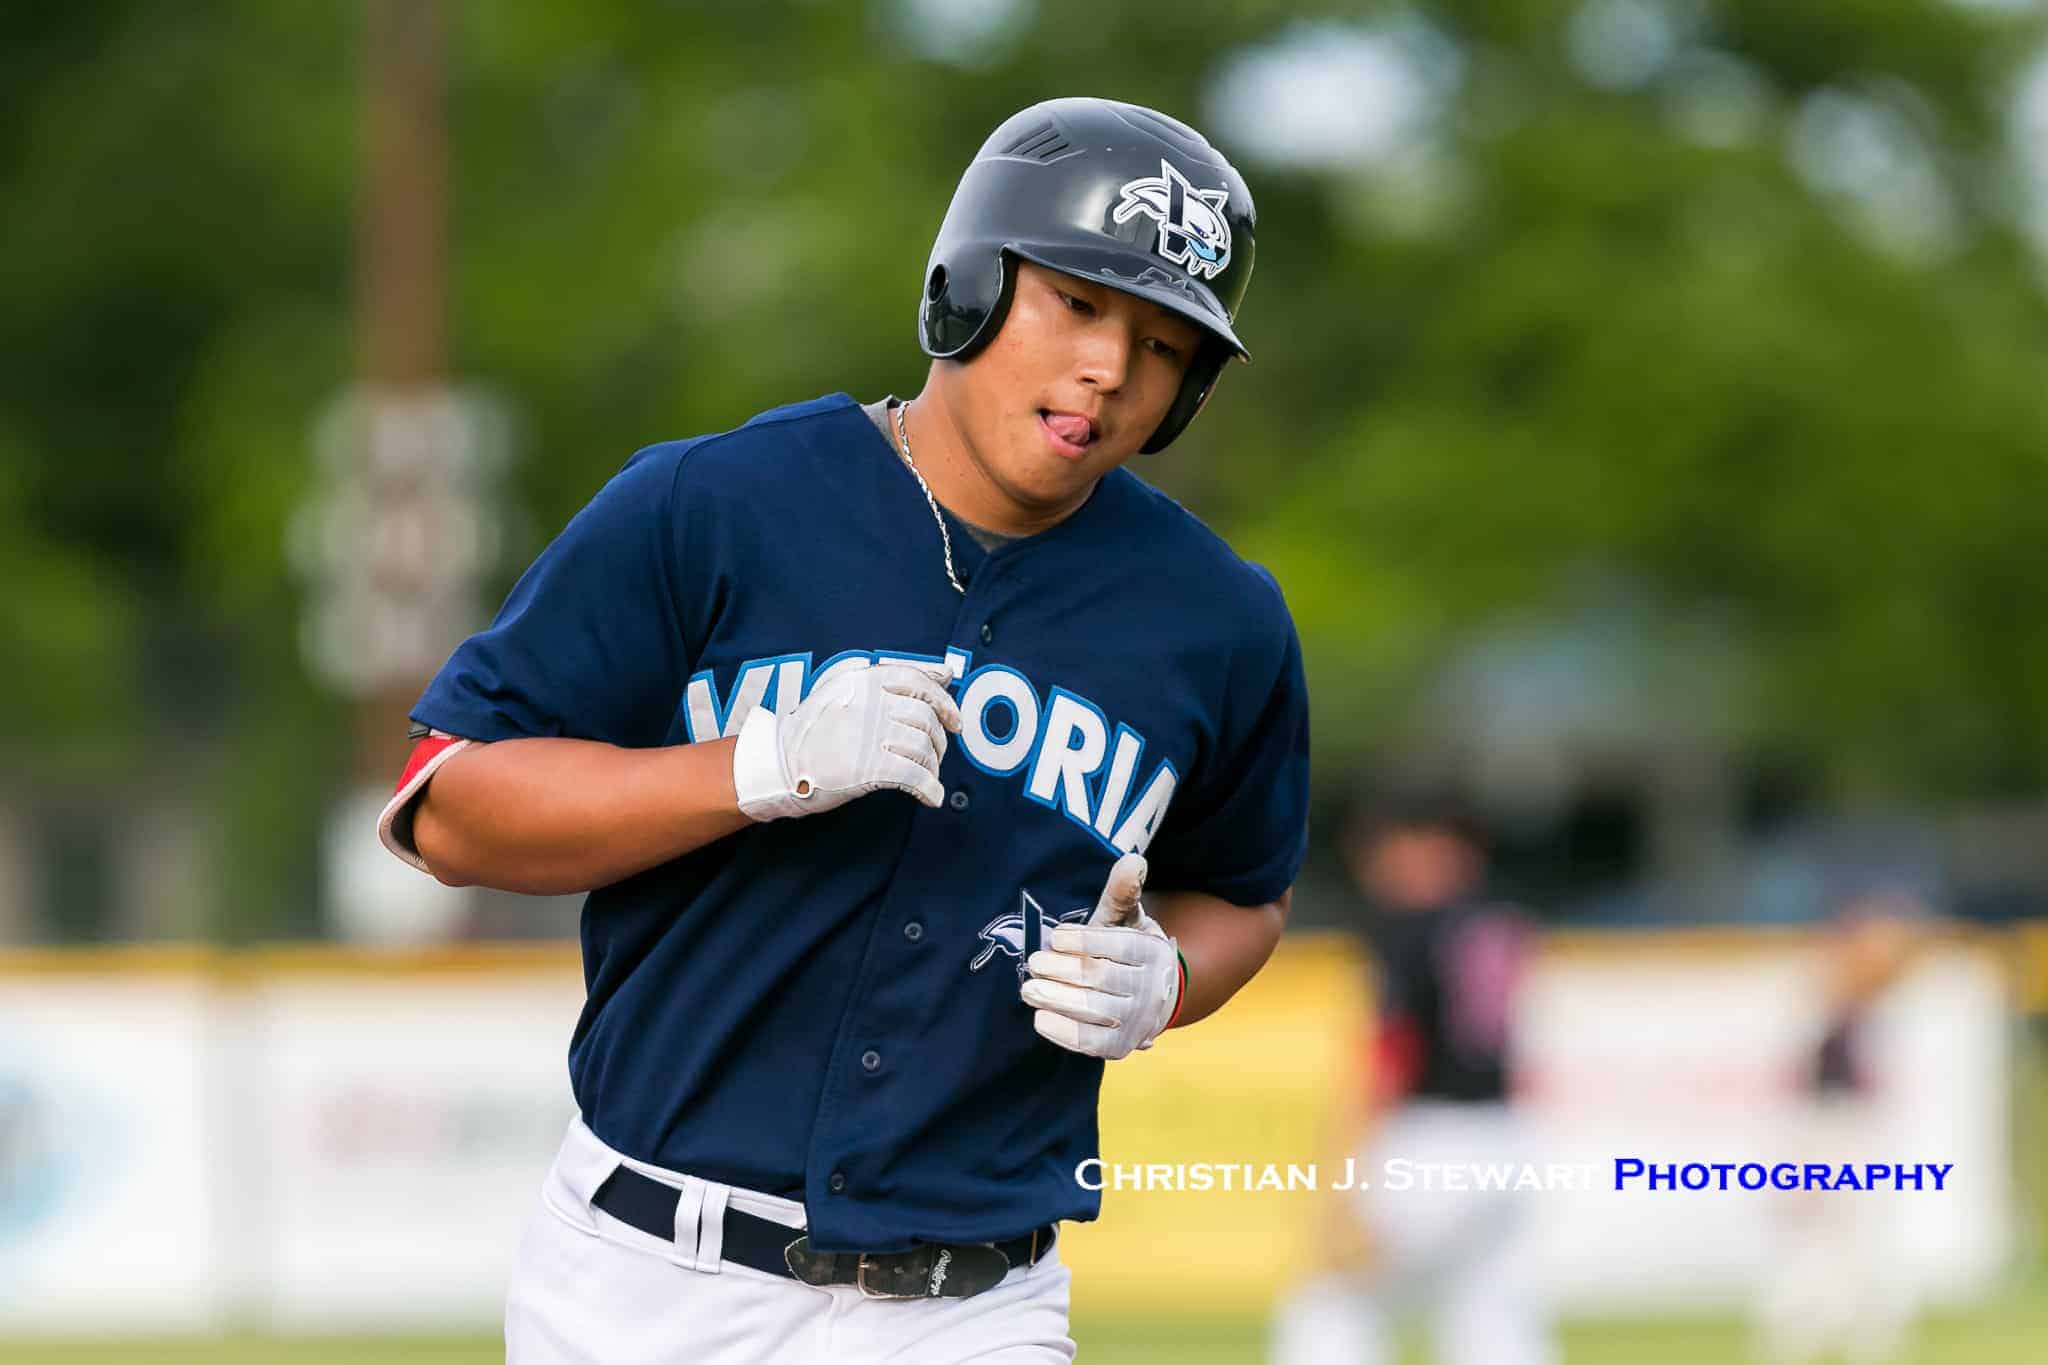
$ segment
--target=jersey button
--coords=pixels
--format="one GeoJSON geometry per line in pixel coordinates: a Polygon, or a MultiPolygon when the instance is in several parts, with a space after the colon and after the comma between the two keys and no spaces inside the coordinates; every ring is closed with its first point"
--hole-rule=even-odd
{"type": "Polygon", "coordinates": [[[835,1194],[844,1192],[847,1185],[847,1177],[841,1172],[833,1172],[828,1179],[828,1189],[835,1194]]]}
{"type": "Polygon", "coordinates": [[[965,810],[970,803],[969,795],[963,791],[955,790],[948,799],[949,805],[955,811],[965,810]]]}
{"type": "Polygon", "coordinates": [[[878,1072],[881,1067],[882,1059],[878,1051],[870,1049],[863,1053],[860,1059],[860,1064],[865,1071],[871,1074],[878,1072]]]}
{"type": "Polygon", "coordinates": [[[984,622],[980,631],[980,638],[984,644],[991,644],[993,640],[993,633],[992,624],[988,622],[984,622]]]}
{"type": "Polygon", "coordinates": [[[905,924],[903,928],[903,935],[909,942],[914,943],[920,942],[924,934],[924,928],[920,922],[912,921],[905,924]]]}

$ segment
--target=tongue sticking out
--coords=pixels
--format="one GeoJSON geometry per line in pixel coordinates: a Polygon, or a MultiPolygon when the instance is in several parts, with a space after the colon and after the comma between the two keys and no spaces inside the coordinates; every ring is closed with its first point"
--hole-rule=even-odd
{"type": "Polygon", "coordinates": [[[1087,444],[1091,437],[1089,419],[1077,414],[1048,412],[1045,416],[1046,425],[1057,435],[1070,443],[1078,446],[1087,444]]]}

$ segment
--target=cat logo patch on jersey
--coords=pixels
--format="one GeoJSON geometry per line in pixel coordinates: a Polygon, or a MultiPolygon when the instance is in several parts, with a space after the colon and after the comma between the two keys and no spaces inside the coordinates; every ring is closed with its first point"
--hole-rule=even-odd
{"type": "Polygon", "coordinates": [[[1228,202],[1228,190],[1205,190],[1197,188],[1162,158],[1160,176],[1133,179],[1120,187],[1120,199],[1112,215],[1114,222],[1122,224],[1142,213],[1160,224],[1155,250],[1165,259],[1183,265],[1196,278],[1214,278],[1228,266],[1231,252],[1231,231],[1223,212],[1228,202]]]}
{"type": "Polygon", "coordinates": [[[977,972],[984,968],[999,950],[1016,959],[1020,979],[1028,970],[1024,964],[1027,915],[1036,915],[1040,923],[1039,944],[1043,946],[1052,928],[1061,923],[1072,923],[1084,920],[1092,913],[1091,907],[1082,907],[1055,918],[1046,914],[1028,891],[1021,891],[1021,910],[1000,916],[988,923],[978,934],[985,944],[970,963],[969,970],[977,972]]]}

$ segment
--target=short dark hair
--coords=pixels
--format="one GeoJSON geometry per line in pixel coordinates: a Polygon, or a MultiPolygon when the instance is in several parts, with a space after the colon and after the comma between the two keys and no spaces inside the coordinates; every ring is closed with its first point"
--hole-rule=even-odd
{"type": "Polygon", "coordinates": [[[1353,847],[1401,830],[1438,830],[1448,832],[1483,852],[1487,845],[1486,831],[1472,803],[1460,788],[1447,783],[1391,780],[1366,787],[1353,798],[1344,827],[1344,840],[1353,847]]]}

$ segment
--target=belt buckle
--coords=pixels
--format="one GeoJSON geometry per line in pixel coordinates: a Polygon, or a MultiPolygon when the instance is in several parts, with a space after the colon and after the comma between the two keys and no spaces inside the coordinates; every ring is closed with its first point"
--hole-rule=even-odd
{"type": "Polygon", "coordinates": [[[867,1275],[871,1265],[871,1256],[867,1253],[861,1253],[857,1261],[855,1281],[857,1288],[864,1297],[872,1299],[898,1299],[912,1296],[872,1287],[867,1283],[867,1275]]]}

